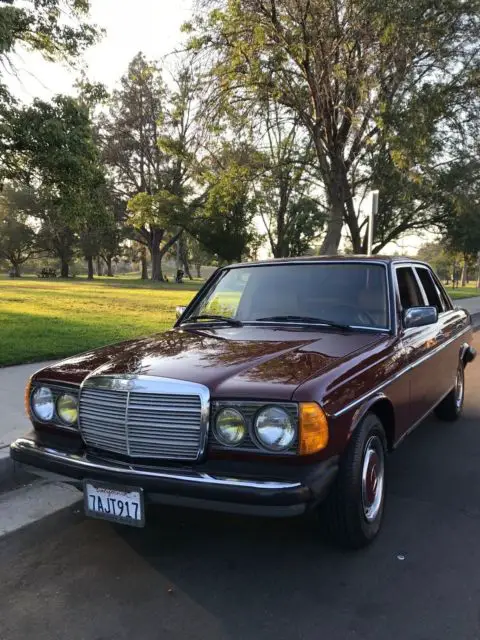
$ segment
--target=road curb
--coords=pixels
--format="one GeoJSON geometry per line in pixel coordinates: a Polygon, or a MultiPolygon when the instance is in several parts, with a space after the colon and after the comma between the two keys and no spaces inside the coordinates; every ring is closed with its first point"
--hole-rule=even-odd
{"type": "Polygon", "coordinates": [[[28,484],[37,479],[37,477],[28,473],[21,468],[11,459],[10,455],[9,446],[0,449],[0,494],[22,485],[28,484]]]}
{"type": "Polygon", "coordinates": [[[13,462],[10,457],[9,452],[9,447],[7,447],[0,449],[0,486],[5,478],[7,478],[14,473],[14,466],[13,462]]]}

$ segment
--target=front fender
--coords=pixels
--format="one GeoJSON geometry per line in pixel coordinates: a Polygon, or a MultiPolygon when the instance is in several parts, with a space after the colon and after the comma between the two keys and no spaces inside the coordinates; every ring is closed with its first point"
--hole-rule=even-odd
{"type": "Polygon", "coordinates": [[[395,441],[395,412],[394,407],[390,399],[383,392],[379,392],[369,398],[357,408],[352,418],[348,437],[349,439],[361,422],[367,413],[373,410],[381,420],[384,427],[389,448],[392,449],[395,441]]]}

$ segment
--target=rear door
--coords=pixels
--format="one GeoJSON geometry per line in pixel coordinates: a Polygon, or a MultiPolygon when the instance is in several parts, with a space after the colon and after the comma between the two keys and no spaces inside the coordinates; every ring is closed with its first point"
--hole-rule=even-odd
{"type": "Polygon", "coordinates": [[[435,367],[432,372],[437,383],[437,400],[443,397],[454,385],[459,355],[459,347],[453,339],[463,324],[463,315],[453,309],[450,301],[430,268],[423,266],[415,266],[415,270],[426,298],[429,305],[437,308],[439,315],[437,343],[444,346],[435,356],[435,367]]]}

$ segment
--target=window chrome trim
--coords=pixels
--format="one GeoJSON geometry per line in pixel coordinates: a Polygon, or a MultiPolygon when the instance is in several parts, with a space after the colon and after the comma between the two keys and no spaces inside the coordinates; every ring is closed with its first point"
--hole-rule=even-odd
{"type": "Polygon", "coordinates": [[[458,339],[466,333],[472,330],[472,326],[468,326],[459,333],[437,347],[432,351],[423,356],[414,362],[408,365],[388,379],[373,389],[350,403],[332,415],[333,418],[340,417],[379,392],[384,389],[396,380],[409,371],[412,370],[427,360],[432,357],[458,339]]]}
{"type": "MultiPolygon", "coordinates": [[[[129,397],[131,392],[140,393],[178,395],[178,396],[193,395],[199,396],[201,405],[200,416],[200,439],[197,460],[204,456],[208,442],[210,415],[210,393],[209,388],[201,384],[177,379],[143,375],[127,374],[97,375],[94,372],[81,383],[78,399],[80,409],[81,396],[84,389],[95,389],[125,392],[127,396],[125,419],[125,424],[128,447],[128,432],[127,428],[128,418],[129,397]]],[[[78,424],[80,433],[82,436],[81,414],[79,409],[78,424]]]]}
{"type": "Polygon", "coordinates": [[[440,313],[444,313],[448,310],[445,307],[444,300],[439,289],[436,281],[430,268],[424,265],[415,266],[415,271],[420,282],[422,286],[425,297],[427,301],[428,306],[437,306],[435,305],[430,305],[430,302],[428,300],[428,296],[419,274],[418,271],[422,270],[426,271],[432,282],[434,286],[442,311],[438,312],[440,317],[440,313]]]}
{"type": "Polygon", "coordinates": [[[423,298],[424,304],[423,306],[433,306],[435,305],[430,305],[428,298],[427,293],[425,289],[415,266],[412,266],[412,270],[418,286],[420,290],[421,294],[423,298]]]}
{"type": "Polygon", "coordinates": [[[101,471],[117,473],[129,477],[136,477],[157,480],[172,480],[195,484],[207,484],[234,488],[238,487],[243,488],[258,489],[267,491],[299,488],[303,485],[299,482],[278,481],[266,480],[246,480],[237,478],[213,476],[204,472],[181,473],[174,471],[153,471],[146,468],[129,465],[121,466],[116,463],[98,462],[88,458],[85,454],[80,455],[62,452],[62,451],[42,446],[27,438],[20,438],[12,443],[11,448],[18,451],[26,451],[36,453],[46,459],[65,463],[71,466],[88,471],[101,471]]]}

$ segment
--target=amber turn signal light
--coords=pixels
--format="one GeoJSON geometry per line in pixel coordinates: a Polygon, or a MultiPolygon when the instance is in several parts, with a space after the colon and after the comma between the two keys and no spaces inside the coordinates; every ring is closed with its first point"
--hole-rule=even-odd
{"type": "Polygon", "coordinates": [[[31,419],[30,400],[31,391],[32,385],[32,381],[30,377],[25,388],[24,401],[25,411],[28,418],[31,419]]]}
{"type": "Polygon", "coordinates": [[[299,451],[300,455],[305,455],[315,453],[327,447],[329,436],[327,417],[321,407],[315,402],[309,403],[300,403],[299,428],[299,451]]]}

